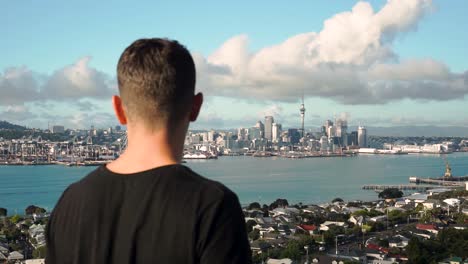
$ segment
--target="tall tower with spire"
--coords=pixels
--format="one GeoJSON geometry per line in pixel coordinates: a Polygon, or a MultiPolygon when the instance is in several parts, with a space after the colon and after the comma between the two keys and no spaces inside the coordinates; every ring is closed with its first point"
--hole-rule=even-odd
{"type": "Polygon", "coordinates": [[[305,109],[306,111],[304,104],[304,95],[302,95],[302,103],[300,107],[301,123],[301,131],[302,135],[300,136],[304,137],[304,123],[305,109]]]}

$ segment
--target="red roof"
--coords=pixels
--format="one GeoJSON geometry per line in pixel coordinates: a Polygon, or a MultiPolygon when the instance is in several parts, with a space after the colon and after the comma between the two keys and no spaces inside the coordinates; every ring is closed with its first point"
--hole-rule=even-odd
{"type": "Polygon", "coordinates": [[[314,225],[310,225],[302,224],[298,226],[306,231],[315,231],[317,228],[318,227],[314,225]]]}
{"type": "Polygon", "coordinates": [[[370,243],[365,246],[369,249],[377,250],[381,252],[386,253],[388,254],[389,252],[389,248],[382,247],[376,244],[370,243]]]}
{"type": "Polygon", "coordinates": [[[417,224],[416,227],[417,229],[422,230],[437,230],[437,227],[433,224],[417,224]]]}
{"type": "Polygon", "coordinates": [[[379,246],[375,244],[369,243],[368,245],[367,243],[367,248],[377,250],[381,249],[380,248],[379,246]]]}

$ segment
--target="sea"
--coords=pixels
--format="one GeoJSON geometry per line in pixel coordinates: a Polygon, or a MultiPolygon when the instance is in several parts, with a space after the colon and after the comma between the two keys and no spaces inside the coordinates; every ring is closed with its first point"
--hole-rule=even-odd
{"type": "MultiPolygon", "coordinates": [[[[445,158],[449,162],[454,176],[461,176],[468,175],[468,153],[454,153],[446,155],[413,154],[405,155],[360,155],[349,157],[291,159],[278,157],[253,157],[245,156],[223,157],[213,160],[190,160],[183,164],[206,177],[221,182],[227,186],[237,194],[241,204],[246,205],[252,202],[258,202],[262,204],[269,204],[278,198],[283,198],[288,200],[290,204],[299,203],[307,204],[328,202],[337,197],[347,200],[376,200],[378,194],[374,191],[362,190],[362,186],[368,184],[408,184],[409,176],[428,177],[443,176],[445,169],[445,158]]],[[[30,205],[35,205],[52,210],[61,194],[69,184],[79,180],[96,167],[68,167],[57,165],[33,166],[2,166],[0,168],[0,207],[7,208],[9,216],[16,213],[23,214],[26,207],[30,205]]]]}

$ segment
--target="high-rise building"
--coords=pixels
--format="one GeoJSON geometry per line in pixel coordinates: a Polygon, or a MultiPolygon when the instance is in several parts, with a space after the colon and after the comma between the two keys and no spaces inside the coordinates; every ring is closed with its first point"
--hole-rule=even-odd
{"type": "Polygon", "coordinates": [[[266,139],[271,141],[272,139],[272,126],[274,122],[274,120],[273,116],[266,116],[265,119],[265,130],[264,135],[266,139]]]}
{"type": "Polygon", "coordinates": [[[243,141],[248,140],[248,130],[244,128],[239,128],[238,131],[237,136],[238,140],[239,140],[243,141]]]}
{"type": "Polygon", "coordinates": [[[342,119],[338,119],[335,123],[336,130],[335,132],[335,136],[340,137],[341,139],[342,146],[346,146],[347,144],[347,121],[342,119]]]}
{"type": "Polygon", "coordinates": [[[327,151],[328,151],[328,138],[326,136],[322,136],[320,139],[320,151],[324,152],[327,151]]]}
{"type": "Polygon", "coordinates": [[[273,123],[272,126],[272,141],[274,142],[278,142],[280,138],[281,134],[282,127],[281,124],[275,123],[273,123]]]}
{"type": "Polygon", "coordinates": [[[209,142],[213,142],[215,138],[215,132],[214,130],[210,130],[207,134],[207,141],[209,142]]]}
{"type": "Polygon", "coordinates": [[[328,138],[332,138],[335,137],[335,128],[334,126],[330,126],[327,128],[327,132],[328,138]]]}
{"type": "Polygon", "coordinates": [[[368,146],[367,137],[367,131],[365,127],[361,126],[359,126],[358,129],[358,143],[360,147],[364,147],[364,148],[368,146]]]}
{"type": "Polygon", "coordinates": [[[288,129],[288,135],[290,139],[290,143],[295,144],[299,143],[301,136],[298,130],[299,129],[290,128],[292,129],[288,129]]]}
{"type": "Polygon", "coordinates": [[[262,137],[262,134],[260,128],[256,127],[251,127],[253,128],[249,128],[248,135],[250,140],[259,139],[263,138],[262,137]]]}
{"type": "Polygon", "coordinates": [[[358,146],[359,145],[358,140],[358,132],[356,131],[352,131],[348,136],[348,145],[354,146],[358,146]]]}
{"type": "Polygon", "coordinates": [[[261,137],[262,138],[266,137],[265,136],[265,128],[264,124],[260,121],[257,121],[256,125],[254,126],[259,129],[260,129],[261,137]]]}
{"type": "Polygon", "coordinates": [[[327,128],[325,126],[321,126],[321,128],[320,132],[321,136],[324,135],[328,134],[327,133],[327,128]]]}

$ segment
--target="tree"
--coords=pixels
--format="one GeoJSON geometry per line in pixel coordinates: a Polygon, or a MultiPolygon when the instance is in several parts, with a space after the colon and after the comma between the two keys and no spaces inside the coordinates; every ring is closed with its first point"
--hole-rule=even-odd
{"type": "Polygon", "coordinates": [[[334,198],[332,201],[332,203],[339,202],[340,202],[340,203],[345,201],[341,198],[337,197],[338,198],[334,198]]]}
{"type": "Polygon", "coordinates": [[[381,248],[382,247],[388,248],[389,246],[389,240],[387,239],[380,239],[378,240],[378,244],[381,248]]]}
{"type": "Polygon", "coordinates": [[[285,249],[281,252],[281,258],[289,258],[293,260],[296,260],[300,258],[302,254],[303,246],[302,248],[299,242],[295,240],[291,240],[287,245],[285,249]]]}
{"type": "Polygon", "coordinates": [[[13,215],[10,219],[11,223],[15,224],[22,220],[22,218],[17,214],[13,215]]]}
{"type": "Polygon", "coordinates": [[[47,250],[46,246],[43,246],[39,247],[35,249],[34,250],[32,254],[33,258],[37,259],[38,258],[44,258],[46,255],[47,250]]]}
{"type": "Polygon", "coordinates": [[[38,208],[37,206],[33,205],[29,205],[25,210],[25,214],[27,215],[31,215],[35,213],[37,208],[38,208]]]}
{"type": "Polygon", "coordinates": [[[288,201],[285,199],[278,198],[276,201],[271,204],[270,204],[269,208],[270,210],[280,207],[285,207],[289,205],[288,201]]]}
{"type": "Polygon", "coordinates": [[[262,209],[263,213],[263,217],[269,217],[269,209],[268,205],[264,204],[263,203],[262,209]]]}
{"type": "Polygon", "coordinates": [[[246,229],[248,233],[252,231],[254,226],[258,224],[253,220],[248,220],[246,223],[246,229]]]}
{"type": "Polygon", "coordinates": [[[33,205],[29,205],[25,210],[25,214],[27,215],[31,215],[35,213],[36,214],[41,214],[46,213],[46,210],[43,208],[33,205]]]}
{"type": "Polygon", "coordinates": [[[400,198],[403,196],[403,192],[400,190],[396,188],[389,188],[384,190],[378,194],[378,197],[384,199],[391,199],[400,198]]]}
{"type": "Polygon", "coordinates": [[[42,214],[46,213],[46,210],[44,208],[38,207],[37,207],[35,211],[36,214],[42,214]]]}
{"type": "Polygon", "coordinates": [[[248,235],[249,238],[254,241],[258,239],[259,239],[260,235],[259,230],[257,229],[253,229],[248,235]]]}
{"type": "Polygon", "coordinates": [[[254,202],[250,204],[249,203],[248,210],[258,209],[261,209],[261,205],[257,202],[254,202]]]}
{"type": "Polygon", "coordinates": [[[4,208],[0,208],[0,217],[3,216],[7,216],[7,209],[4,208]]]}
{"type": "Polygon", "coordinates": [[[407,220],[408,214],[404,212],[397,210],[393,210],[388,213],[388,219],[392,224],[405,222],[407,220]]]}

